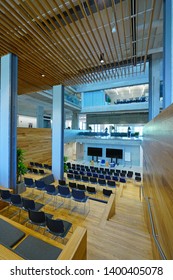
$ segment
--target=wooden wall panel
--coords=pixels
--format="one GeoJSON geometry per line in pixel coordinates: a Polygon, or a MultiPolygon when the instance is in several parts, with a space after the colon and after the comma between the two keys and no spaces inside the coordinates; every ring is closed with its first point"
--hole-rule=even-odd
{"type": "Polygon", "coordinates": [[[25,151],[25,164],[29,164],[30,161],[42,163],[46,163],[51,164],[52,158],[52,149],[51,145],[52,139],[52,130],[47,128],[18,128],[17,131],[17,146],[21,148],[25,151]]]}
{"type": "Polygon", "coordinates": [[[173,190],[173,106],[171,105],[154,119],[145,126],[144,133],[143,147],[144,155],[144,172],[143,176],[144,194],[150,198],[152,213],[154,220],[155,230],[159,241],[164,253],[168,259],[173,259],[173,190]]]}

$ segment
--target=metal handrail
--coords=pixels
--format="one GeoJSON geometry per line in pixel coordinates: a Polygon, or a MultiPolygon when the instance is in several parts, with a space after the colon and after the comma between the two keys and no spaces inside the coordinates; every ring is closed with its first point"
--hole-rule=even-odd
{"type": "Polygon", "coordinates": [[[141,186],[141,193],[145,200],[146,200],[148,208],[148,210],[150,221],[152,231],[152,235],[155,242],[157,248],[161,257],[163,260],[167,260],[167,259],[163,251],[157,238],[157,236],[155,232],[155,229],[153,219],[151,208],[151,204],[150,203],[149,198],[144,196],[143,186],[141,186]]]}

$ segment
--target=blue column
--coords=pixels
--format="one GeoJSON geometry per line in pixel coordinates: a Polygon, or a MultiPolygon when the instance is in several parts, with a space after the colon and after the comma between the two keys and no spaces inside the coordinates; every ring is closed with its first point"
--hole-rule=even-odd
{"type": "Polygon", "coordinates": [[[171,0],[164,0],[164,15],[163,42],[163,92],[163,108],[167,108],[169,105],[173,103],[173,1],[171,0]]]}
{"type": "Polygon", "coordinates": [[[78,113],[74,112],[72,114],[72,129],[77,129],[78,131],[79,127],[79,117],[78,113]]]}
{"type": "Polygon", "coordinates": [[[17,160],[16,150],[17,142],[17,88],[18,66],[18,57],[12,54],[8,54],[1,58],[1,84],[0,107],[0,185],[1,185],[7,188],[12,188],[16,191],[16,182],[17,160]]]}
{"type": "Polygon", "coordinates": [[[160,65],[161,59],[160,54],[154,54],[150,56],[149,65],[149,121],[151,120],[160,113],[160,71],[161,67],[160,65]]]}
{"type": "Polygon", "coordinates": [[[59,179],[63,179],[64,175],[64,86],[60,85],[53,87],[53,104],[52,125],[52,172],[54,176],[57,180],[59,179]]]}
{"type": "Polygon", "coordinates": [[[42,106],[38,106],[37,109],[37,128],[43,128],[44,124],[43,126],[44,122],[43,118],[44,114],[44,107],[42,106]]]}

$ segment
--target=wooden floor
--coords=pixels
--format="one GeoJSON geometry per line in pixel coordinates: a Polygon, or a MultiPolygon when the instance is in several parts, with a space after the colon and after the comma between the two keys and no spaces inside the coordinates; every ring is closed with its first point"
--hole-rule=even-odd
{"type": "MultiPolygon", "coordinates": [[[[70,210],[74,205],[69,206],[68,199],[62,206],[58,207],[62,201],[59,197],[56,205],[57,209],[54,209],[54,204],[50,201],[50,197],[46,195],[44,202],[47,202],[43,210],[53,214],[55,218],[61,218],[69,221],[73,223],[73,231],[79,225],[87,228],[88,243],[87,244],[87,260],[94,260],[145,260],[152,259],[152,253],[150,237],[144,221],[143,208],[142,203],[139,198],[139,187],[132,183],[128,183],[126,188],[124,189],[123,196],[119,198],[116,209],[116,215],[110,220],[106,222],[105,228],[101,228],[100,224],[106,204],[104,203],[93,200],[89,200],[86,210],[86,214],[83,214],[83,210],[80,206],[76,208],[71,212],[70,210]]],[[[28,214],[23,210],[19,221],[17,215],[11,216],[14,211],[15,210],[10,208],[9,211],[1,211],[1,214],[23,224],[24,224],[28,214]]],[[[42,195],[36,190],[34,190],[34,199],[40,202],[43,202],[42,195]]],[[[24,196],[31,196],[31,191],[29,190],[22,194],[24,196]]],[[[71,234],[70,232],[67,238],[67,242],[71,234]]]]}

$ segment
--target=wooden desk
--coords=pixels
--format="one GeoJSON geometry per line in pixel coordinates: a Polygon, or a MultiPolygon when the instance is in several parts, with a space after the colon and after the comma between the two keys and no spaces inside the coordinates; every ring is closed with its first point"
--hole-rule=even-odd
{"type": "Polygon", "coordinates": [[[0,245],[0,260],[22,260],[24,259],[12,251],[1,244],[0,245]]]}

